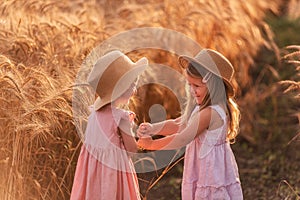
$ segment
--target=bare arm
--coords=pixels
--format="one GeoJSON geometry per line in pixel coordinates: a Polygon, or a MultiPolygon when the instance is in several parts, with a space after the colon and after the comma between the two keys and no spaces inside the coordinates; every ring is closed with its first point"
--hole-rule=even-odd
{"type": "Polygon", "coordinates": [[[159,135],[166,136],[174,134],[178,132],[183,126],[181,122],[181,118],[179,117],[180,118],[166,120],[164,121],[153,124],[147,123],[142,123],[139,127],[138,131],[138,135],[139,137],[148,136],[159,135]]]}
{"type": "Polygon", "coordinates": [[[119,126],[120,131],[122,138],[124,142],[125,149],[129,152],[136,153],[138,149],[137,147],[137,143],[135,139],[134,135],[132,131],[130,122],[126,120],[122,119],[121,120],[119,126]]]}
{"type": "Polygon", "coordinates": [[[164,150],[177,149],[182,147],[186,145],[191,142],[191,141],[209,127],[209,126],[211,122],[211,109],[209,108],[205,108],[205,109],[196,114],[191,120],[191,123],[184,129],[182,131],[172,135],[170,135],[160,139],[152,140],[151,137],[143,138],[142,138],[138,141],[138,145],[146,149],[151,150],[164,150]]]}

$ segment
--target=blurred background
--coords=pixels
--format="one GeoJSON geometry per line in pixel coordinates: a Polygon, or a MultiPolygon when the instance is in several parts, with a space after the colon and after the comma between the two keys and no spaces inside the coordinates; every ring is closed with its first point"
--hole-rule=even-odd
{"type": "MultiPolygon", "coordinates": [[[[236,97],[242,113],[239,135],[236,142],[232,147],[237,159],[245,199],[300,199],[300,193],[299,108],[300,24],[300,0],[250,0],[246,1],[230,0],[192,0],[188,1],[178,0],[129,0],[125,1],[91,0],[66,0],[62,1],[48,0],[5,0],[0,3],[0,158],[0,199],[10,200],[15,199],[69,199],[77,160],[82,142],[76,131],[72,110],[72,94],[75,90],[83,95],[85,91],[74,86],[76,76],[86,56],[99,44],[114,35],[127,30],[144,27],[162,27],[183,33],[204,47],[218,50],[231,61],[236,71],[235,85],[238,89],[236,97]]],[[[180,199],[182,164],[182,159],[175,166],[151,173],[139,174],[141,194],[144,199],[180,199]]],[[[139,88],[137,96],[133,98],[129,106],[137,115],[137,122],[150,121],[149,110],[152,105],[160,104],[166,109],[165,118],[176,118],[181,112],[177,99],[171,91],[154,83],[139,88]]],[[[171,66],[181,74],[176,55],[162,50],[141,49],[128,53],[129,57],[135,60],[142,56],[147,56],[151,63],[158,63],[171,66]]],[[[154,70],[142,78],[154,80],[160,77],[160,72],[154,70]]],[[[178,83],[178,90],[183,91],[182,85],[178,83]]]]}

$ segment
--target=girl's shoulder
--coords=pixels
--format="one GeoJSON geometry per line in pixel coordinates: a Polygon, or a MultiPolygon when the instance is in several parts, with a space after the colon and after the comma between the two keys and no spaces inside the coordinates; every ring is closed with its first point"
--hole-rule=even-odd
{"type": "Polygon", "coordinates": [[[210,106],[211,112],[211,121],[210,128],[208,129],[213,130],[221,127],[225,124],[227,124],[227,120],[226,113],[223,107],[219,105],[212,105],[214,106],[210,106]]]}
{"type": "Polygon", "coordinates": [[[191,115],[193,115],[197,113],[201,115],[205,114],[209,116],[216,114],[220,115],[223,119],[224,118],[226,117],[226,113],[224,108],[220,105],[216,104],[215,105],[211,105],[201,109],[201,107],[196,107],[191,115]]]}
{"type": "Polygon", "coordinates": [[[224,107],[218,104],[213,105],[209,106],[212,110],[213,111],[220,115],[222,119],[223,117],[223,120],[226,116],[226,112],[224,107]]]}
{"type": "Polygon", "coordinates": [[[104,106],[104,107],[98,110],[91,109],[91,113],[90,116],[94,115],[94,113],[97,117],[99,119],[103,120],[107,120],[111,119],[118,123],[119,123],[121,119],[128,120],[130,120],[130,116],[132,116],[135,114],[131,111],[130,111],[123,109],[110,106],[104,106]]]}
{"type": "Polygon", "coordinates": [[[126,121],[133,122],[136,116],[134,112],[132,111],[119,108],[117,108],[113,109],[113,112],[112,112],[114,116],[115,117],[120,120],[124,120],[126,121]]]}

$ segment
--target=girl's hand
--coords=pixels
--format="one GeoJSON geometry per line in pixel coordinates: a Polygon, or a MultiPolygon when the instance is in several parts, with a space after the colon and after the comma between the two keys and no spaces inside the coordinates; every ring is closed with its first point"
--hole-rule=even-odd
{"type": "Polygon", "coordinates": [[[139,148],[144,149],[148,149],[150,147],[153,140],[152,139],[149,135],[148,137],[142,137],[138,140],[137,144],[139,148]]]}
{"type": "Polygon", "coordinates": [[[139,138],[148,137],[152,135],[151,132],[153,128],[152,124],[148,123],[141,123],[137,131],[137,134],[139,138]]]}

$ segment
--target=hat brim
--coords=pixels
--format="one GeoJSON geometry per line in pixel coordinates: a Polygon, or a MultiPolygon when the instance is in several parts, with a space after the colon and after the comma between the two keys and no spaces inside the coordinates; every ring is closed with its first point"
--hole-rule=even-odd
{"type": "Polygon", "coordinates": [[[206,69],[217,76],[221,78],[222,78],[227,90],[229,98],[235,95],[235,92],[233,87],[229,80],[228,80],[223,77],[222,77],[220,73],[216,73],[216,72],[212,70],[204,64],[200,62],[192,57],[184,55],[180,56],[179,55],[178,61],[180,65],[183,69],[186,69],[189,63],[194,63],[198,64],[206,69]]]}
{"type": "Polygon", "coordinates": [[[94,109],[97,110],[114,101],[124,94],[129,88],[131,84],[135,81],[137,77],[143,73],[148,65],[148,61],[146,57],[142,57],[142,58],[137,61],[138,62],[133,63],[133,69],[126,73],[116,85],[113,93],[111,96],[107,96],[104,98],[97,97],[94,103],[94,109]]]}

